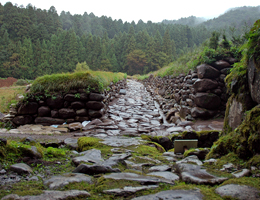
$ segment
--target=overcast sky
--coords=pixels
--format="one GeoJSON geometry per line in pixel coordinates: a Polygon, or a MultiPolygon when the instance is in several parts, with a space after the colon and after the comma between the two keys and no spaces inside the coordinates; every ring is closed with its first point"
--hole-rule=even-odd
{"type": "MultiPolygon", "coordinates": [[[[73,0],[69,1],[53,0],[10,0],[13,4],[22,5],[25,7],[30,3],[37,8],[45,9],[47,10],[54,5],[59,15],[63,9],[66,13],[68,11],[72,14],[82,14],[86,11],[89,15],[92,11],[96,16],[100,17],[104,15],[113,19],[121,19],[124,21],[132,22],[133,20],[137,23],[141,18],[145,23],[149,20],[153,22],[160,22],[165,19],[171,20],[192,16],[210,18],[216,17],[222,14],[230,8],[246,6],[256,6],[260,5],[259,0],[216,0],[218,1],[202,0],[154,0],[115,0],[73,0]]],[[[1,0],[2,5],[10,1],[1,0]]]]}

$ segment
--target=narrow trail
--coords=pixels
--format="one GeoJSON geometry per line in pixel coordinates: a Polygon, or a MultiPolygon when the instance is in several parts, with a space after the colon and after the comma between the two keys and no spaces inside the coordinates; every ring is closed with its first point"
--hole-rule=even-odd
{"type": "Polygon", "coordinates": [[[34,125],[31,127],[27,125],[21,126],[17,129],[13,129],[9,131],[0,128],[0,137],[26,137],[34,135],[35,139],[45,139],[49,140],[53,139],[58,140],[63,140],[69,137],[94,136],[102,138],[117,136],[140,136],[140,134],[148,134],[154,136],[167,136],[173,134],[177,134],[186,130],[194,130],[198,131],[203,130],[221,130],[223,126],[223,120],[214,120],[190,122],[181,124],[177,126],[170,124],[166,121],[162,111],[160,109],[159,105],[146,89],[143,84],[134,80],[128,79],[127,82],[127,86],[125,90],[125,94],[120,94],[118,99],[109,105],[108,112],[103,116],[99,122],[86,126],[82,131],[78,131],[66,133],[54,128],[51,131],[50,127],[46,128],[40,125],[34,125]]]}

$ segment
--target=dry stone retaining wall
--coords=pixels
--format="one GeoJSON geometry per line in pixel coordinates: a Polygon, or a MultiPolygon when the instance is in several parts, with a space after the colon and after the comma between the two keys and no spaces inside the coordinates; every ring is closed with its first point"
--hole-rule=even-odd
{"type": "Polygon", "coordinates": [[[148,79],[144,80],[144,84],[149,91],[157,91],[159,95],[163,96],[166,100],[163,102],[159,102],[166,115],[166,119],[171,122],[176,123],[176,117],[175,113],[177,113],[183,118],[187,120],[194,120],[194,118],[210,118],[219,115],[224,116],[225,112],[226,104],[228,97],[226,93],[225,78],[232,66],[237,61],[233,58],[226,58],[226,59],[217,61],[211,65],[205,64],[197,66],[194,70],[190,70],[187,75],[181,74],[176,77],[172,76],[158,77],[151,75],[148,79]]]}
{"type": "Polygon", "coordinates": [[[17,126],[28,124],[34,124],[48,125],[68,123],[77,122],[81,122],[91,120],[97,118],[101,118],[106,112],[109,102],[116,98],[120,90],[126,87],[126,80],[121,80],[115,84],[111,83],[109,87],[110,89],[109,91],[105,91],[101,94],[102,93],[87,93],[84,89],[72,90],[66,93],[59,94],[47,97],[42,94],[36,94],[30,98],[25,101],[19,102],[16,108],[12,108],[9,114],[3,119],[6,121],[11,121],[17,126]]]}

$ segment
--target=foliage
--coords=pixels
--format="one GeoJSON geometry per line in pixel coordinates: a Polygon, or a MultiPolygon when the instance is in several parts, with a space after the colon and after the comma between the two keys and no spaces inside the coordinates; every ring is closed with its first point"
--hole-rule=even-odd
{"type": "Polygon", "coordinates": [[[254,60],[257,64],[258,69],[260,70],[260,19],[256,21],[253,27],[249,33],[248,46],[248,59],[249,59],[253,58],[254,60]]]}
{"type": "Polygon", "coordinates": [[[1,122],[0,120],[0,128],[4,128],[8,130],[15,128],[14,127],[12,123],[10,121],[6,122],[1,122]]]}
{"type": "Polygon", "coordinates": [[[212,157],[217,157],[225,155],[231,152],[232,152],[236,153],[239,157],[240,158],[248,160],[253,156],[260,153],[260,149],[259,145],[260,139],[259,134],[260,136],[260,126],[259,122],[260,118],[260,107],[258,106],[257,106],[247,113],[246,117],[240,126],[233,131],[228,133],[228,134],[221,137],[219,139],[217,142],[215,142],[206,158],[208,159],[212,157]]]}
{"type": "Polygon", "coordinates": [[[22,79],[18,79],[17,82],[16,81],[14,85],[17,86],[22,86],[30,84],[29,83],[29,81],[27,80],[22,79]]]}
{"type": "Polygon", "coordinates": [[[91,69],[89,67],[86,63],[86,61],[82,62],[84,63],[79,63],[76,65],[76,69],[73,71],[78,72],[87,71],[91,69]]]}
{"type": "Polygon", "coordinates": [[[25,87],[3,87],[5,88],[0,88],[0,112],[5,113],[7,113],[9,111],[11,103],[12,104],[16,104],[17,102],[16,98],[18,94],[24,94],[25,92],[25,87]]]}
{"type": "Polygon", "coordinates": [[[59,157],[64,157],[66,155],[66,151],[64,149],[60,149],[51,147],[48,147],[45,151],[45,155],[50,158],[54,157],[58,158],[59,157]]]}
{"type": "Polygon", "coordinates": [[[144,74],[158,69],[168,64],[180,55],[187,51],[187,48],[192,48],[199,45],[210,36],[210,32],[202,26],[194,27],[189,27],[185,25],[176,24],[154,23],[150,21],[145,24],[141,20],[138,24],[125,22],[121,20],[113,20],[105,16],[97,17],[93,13],[81,15],[72,15],[68,12],[62,12],[58,15],[56,9],[52,6],[48,11],[34,8],[31,4],[24,8],[8,2],[4,5],[0,5],[0,17],[1,21],[0,38],[0,50],[1,54],[0,63],[0,71],[1,77],[5,77],[12,76],[18,78],[34,79],[42,75],[65,72],[64,73],[75,71],[77,63],[85,63],[93,70],[100,70],[117,72],[119,71],[126,72],[130,70],[132,74],[140,73],[140,69],[144,74]],[[133,51],[143,52],[136,54],[142,58],[141,67],[133,69],[133,63],[129,57],[133,51]]]}
{"type": "Polygon", "coordinates": [[[214,49],[216,50],[218,46],[219,39],[220,33],[215,31],[211,33],[213,34],[212,35],[209,41],[209,48],[214,49]]]}

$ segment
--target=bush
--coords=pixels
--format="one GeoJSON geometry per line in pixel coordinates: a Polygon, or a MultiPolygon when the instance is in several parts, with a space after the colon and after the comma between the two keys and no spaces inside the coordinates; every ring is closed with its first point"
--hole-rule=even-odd
{"type": "Polygon", "coordinates": [[[14,85],[19,86],[23,86],[28,84],[30,83],[26,80],[22,79],[18,79],[17,82],[14,83],[14,85]]]}

